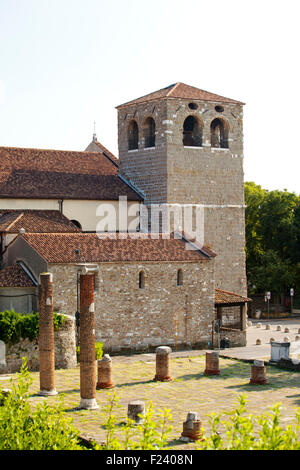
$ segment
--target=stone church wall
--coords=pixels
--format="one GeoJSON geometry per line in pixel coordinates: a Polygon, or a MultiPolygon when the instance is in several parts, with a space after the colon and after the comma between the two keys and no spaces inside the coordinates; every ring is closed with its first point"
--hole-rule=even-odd
{"type": "MultiPolygon", "coordinates": [[[[213,278],[214,260],[193,263],[179,263],[175,262],[155,263],[103,263],[99,265],[99,272],[96,277],[95,288],[95,329],[96,341],[104,342],[104,352],[126,352],[154,350],[158,345],[175,345],[177,331],[177,347],[188,348],[198,348],[207,347],[211,339],[212,322],[214,317],[214,282],[213,278]],[[139,271],[145,272],[145,285],[144,289],[139,288],[139,271]],[[183,285],[177,286],[177,270],[182,268],[183,276],[183,285]]],[[[77,309],[76,283],[78,267],[74,265],[52,265],[48,265],[48,270],[53,273],[53,288],[54,310],[74,315],[77,309]]]]}

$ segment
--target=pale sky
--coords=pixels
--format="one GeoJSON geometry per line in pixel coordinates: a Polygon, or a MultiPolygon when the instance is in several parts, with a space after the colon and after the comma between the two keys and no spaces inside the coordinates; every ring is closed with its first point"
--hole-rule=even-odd
{"type": "Polygon", "coordinates": [[[205,0],[150,0],[0,0],[0,146],[51,148],[66,150],[84,150],[92,139],[94,119],[99,141],[117,155],[117,113],[115,106],[179,81],[215,93],[244,102],[244,159],[245,181],[253,181],[267,189],[285,189],[300,193],[300,142],[299,119],[300,111],[299,20],[300,14],[299,0],[205,0]]]}

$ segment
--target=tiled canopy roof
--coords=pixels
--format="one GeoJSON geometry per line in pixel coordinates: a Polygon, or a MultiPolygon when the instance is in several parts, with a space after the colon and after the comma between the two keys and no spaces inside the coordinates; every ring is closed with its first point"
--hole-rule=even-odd
{"type": "Polygon", "coordinates": [[[205,248],[188,250],[184,241],[176,238],[164,239],[158,234],[159,238],[155,239],[151,238],[152,234],[137,233],[133,234],[121,233],[115,235],[116,239],[108,238],[108,234],[69,233],[61,234],[34,234],[28,233],[18,236],[26,241],[43,259],[49,263],[115,262],[146,261],[181,261],[185,262],[207,260],[216,255],[213,252],[205,248]]]}
{"type": "Polygon", "coordinates": [[[4,267],[0,272],[0,287],[35,287],[34,283],[31,279],[25,272],[20,265],[16,264],[15,265],[4,267]]]}
{"type": "Polygon", "coordinates": [[[10,210],[0,209],[0,232],[13,233],[18,233],[22,227],[27,232],[39,233],[48,232],[56,233],[59,232],[79,232],[80,230],[66,217],[57,210],[10,210]]]}
{"type": "Polygon", "coordinates": [[[231,104],[244,104],[244,103],[212,93],[199,89],[195,87],[184,84],[185,83],[178,82],[160,90],[151,93],[134,100],[128,102],[117,106],[117,109],[130,105],[134,105],[142,103],[159,99],[170,98],[180,98],[185,99],[206,101],[215,102],[219,102],[231,104]]]}
{"type": "Polygon", "coordinates": [[[141,200],[140,196],[128,185],[118,177],[118,165],[113,160],[113,154],[106,155],[105,151],[89,152],[81,152],[35,149],[0,147],[0,198],[34,198],[87,199],[114,200],[122,196],[127,196],[128,200],[141,200]]]}
{"type": "Polygon", "coordinates": [[[237,304],[247,303],[252,301],[250,298],[244,297],[237,294],[219,289],[215,289],[215,305],[237,304]]]}

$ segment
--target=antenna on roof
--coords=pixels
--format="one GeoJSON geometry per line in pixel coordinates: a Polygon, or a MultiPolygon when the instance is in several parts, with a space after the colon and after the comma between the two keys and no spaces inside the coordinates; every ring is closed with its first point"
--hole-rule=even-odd
{"type": "Polygon", "coordinates": [[[94,121],[94,129],[93,138],[93,142],[96,142],[97,141],[96,128],[96,121],[94,121]]]}

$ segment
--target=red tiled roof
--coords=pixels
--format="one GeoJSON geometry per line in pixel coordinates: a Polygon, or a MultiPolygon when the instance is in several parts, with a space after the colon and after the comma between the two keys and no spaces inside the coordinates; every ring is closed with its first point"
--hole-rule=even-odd
{"type": "Polygon", "coordinates": [[[130,105],[134,105],[142,103],[159,99],[172,98],[180,98],[185,99],[206,101],[215,102],[219,102],[231,104],[244,104],[244,103],[212,93],[199,89],[195,87],[184,84],[185,83],[178,82],[167,87],[151,93],[134,100],[128,102],[117,106],[117,109],[130,105]]]}
{"type": "Polygon", "coordinates": [[[57,210],[10,210],[0,209],[0,232],[13,233],[18,233],[22,227],[27,232],[40,233],[47,232],[52,232],[56,233],[61,232],[78,232],[81,230],[74,225],[71,221],[57,210]]]}
{"type": "Polygon", "coordinates": [[[215,289],[215,303],[216,305],[229,304],[238,304],[251,302],[252,300],[249,298],[241,296],[235,293],[230,292],[219,289],[215,289]]]}
{"type": "Polygon", "coordinates": [[[28,275],[25,272],[22,267],[17,264],[5,267],[0,272],[0,287],[35,287],[35,285],[28,275]]]}
{"type": "Polygon", "coordinates": [[[158,239],[150,238],[154,234],[136,233],[120,233],[115,235],[115,239],[108,238],[109,234],[72,233],[58,234],[34,234],[28,233],[19,236],[48,262],[53,263],[109,262],[152,261],[181,261],[183,262],[207,260],[214,256],[214,252],[211,257],[205,249],[191,250],[186,249],[185,240],[173,238],[167,239],[162,239],[161,235],[157,234],[158,239]],[[79,254],[74,251],[79,249],[79,254]]]}
{"type": "Polygon", "coordinates": [[[22,148],[4,147],[0,147],[0,168],[2,177],[1,179],[5,181],[12,170],[26,170],[45,171],[78,174],[102,175],[117,174],[119,170],[114,163],[101,152],[84,152],[55,150],[39,149],[22,148]]]}
{"type": "Polygon", "coordinates": [[[127,199],[133,201],[141,201],[143,198],[128,185],[116,174],[84,174],[49,171],[23,170],[13,170],[6,181],[0,187],[0,197],[5,198],[18,198],[71,199],[104,200],[118,200],[120,196],[127,196],[127,199]]]}

